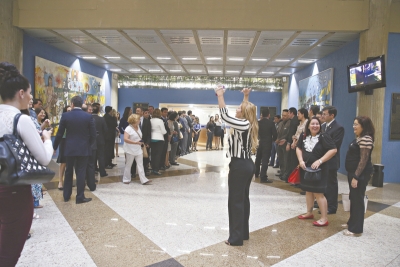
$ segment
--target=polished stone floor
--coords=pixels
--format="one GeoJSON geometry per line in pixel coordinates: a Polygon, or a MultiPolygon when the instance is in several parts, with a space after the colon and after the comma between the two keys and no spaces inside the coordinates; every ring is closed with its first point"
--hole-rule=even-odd
{"type": "MultiPolygon", "coordinates": [[[[268,168],[268,174],[273,184],[261,184],[255,177],[250,188],[251,213],[250,218],[250,239],[241,247],[229,247],[222,242],[228,238],[227,177],[229,160],[223,151],[207,151],[201,146],[199,151],[179,158],[180,166],[174,166],[158,177],[149,176],[153,181],[152,185],[142,186],[137,179],[127,186],[121,182],[124,163],[123,152],[120,147],[120,156],[114,160],[119,165],[109,172],[109,177],[101,178],[96,191],[85,193],[87,197],[92,197],[93,201],[86,204],[76,205],[74,200],[64,203],[61,192],[57,189],[58,177],[45,185],[48,190],[41,203],[45,208],[34,210],[41,217],[33,220],[32,238],[27,241],[17,266],[244,266],[400,266],[400,184],[385,184],[383,188],[367,187],[369,201],[365,221],[364,234],[360,237],[348,237],[343,235],[340,225],[348,220],[349,213],[344,211],[340,195],[338,214],[329,215],[329,227],[315,228],[310,220],[299,221],[296,217],[306,211],[305,197],[299,194],[299,190],[275,178],[276,169],[268,168]]],[[[339,193],[348,193],[348,186],[345,177],[339,174],[339,193]]],[[[57,171],[58,165],[52,161],[51,168],[57,171]]],[[[318,218],[318,213],[316,209],[313,214],[318,218]]]]}

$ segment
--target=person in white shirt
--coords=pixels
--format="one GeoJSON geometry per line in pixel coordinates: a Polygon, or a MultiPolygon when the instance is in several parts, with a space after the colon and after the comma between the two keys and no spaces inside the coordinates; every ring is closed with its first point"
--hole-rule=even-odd
{"type": "Polygon", "coordinates": [[[143,164],[143,155],[142,146],[144,146],[144,143],[142,139],[142,133],[139,126],[140,116],[136,114],[129,115],[128,121],[129,125],[125,128],[124,135],[124,150],[126,154],[126,161],[123,178],[123,183],[128,185],[131,181],[131,168],[133,161],[136,161],[137,169],[140,179],[140,180],[143,185],[147,185],[151,183],[151,180],[147,179],[145,175],[143,164]]]}
{"type": "MultiPolygon", "coordinates": [[[[161,175],[161,173],[159,172],[161,164],[161,157],[163,152],[164,140],[164,136],[167,132],[163,121],[161,118],[161,112],[158,108],[153,111],[152,119],[150,120],[151,122],[151,140],[150,144],[151,150],[151,157],[152,173],[157,175],[161,175]]],[[[163,161],[162,164],[164,164],[163,161]]]]}

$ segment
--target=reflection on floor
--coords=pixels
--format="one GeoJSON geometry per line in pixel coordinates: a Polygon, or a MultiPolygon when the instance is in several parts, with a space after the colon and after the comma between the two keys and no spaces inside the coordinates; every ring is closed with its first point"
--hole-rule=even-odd
{"type": "MultiPolygon", "coordinates": [[[[344,212],[340,195],[338,214],[329,215],[329,227],[315,228],[309,220],[299,221],[296,216],[306,211],[305,200],[298,189],[275,178],[276,169],[268,168],[269,179],[273,180],[273,184],[262,184],[255,178],[251,186],[250,240],[241,247],[229,247],[222,242],[228,238],[227,179],[229,159],[225,157],[225,151],[205,151],[202,147],[199,151],[179,158],[180,165],[172,167],[158,177],[149,176],[154,185],[142,186],[137,179],[128,185],[121,183],[124,164],[123,152],[114,160],[118,167],[108,171],[109,177],[100,179],[96,192],[85,191],[86,196],[94,199],[88,204],[76,205],[74,201],[63,202],[62,191],[57,190],[58,178],[44,186],[49,190],[41,202],[45,208],[35,210],[41,218],[34,220],[32,227],[32,238],[26,242],[18,266],[272,266],[400,266],[400,184],[385,184],[383,188],[367,187],[369,202],[365,223],[365,233],[360,237],[347,237],[342,234],[340,224],[347,222],[349,212],[344,212]]],[[[348,187],[345,175],[339,175],[339,193],[348,193],[348,187]]],[[[57,169],[57,164],[52,163],[50,168],[57,169]]]]}

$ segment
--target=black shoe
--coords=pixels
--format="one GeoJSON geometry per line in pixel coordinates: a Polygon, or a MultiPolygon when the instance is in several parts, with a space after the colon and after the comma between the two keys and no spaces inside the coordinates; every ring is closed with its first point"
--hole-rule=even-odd
{"type": "Polygon", "coordinates": [[[300,194],[302,195],[306,195],[306,191],[301,191],[300,194]]]}
{"type": "Polygon", "coordinates": [[[108,176],[108,173],[107,173],[100,175],[100,177],[104,177],[108,176]]]}
{"type": "Polygon", "coordinates": [[[95,182],[98,183],[99,182],[98,179],[95,179],[95,182]]]}
{"type": "MultiPolygon", "coordinates": [[[[336,212],[332,211],[328,211],[327,214],[336,214],[336,212]]],[[[318,211],[319,214],[321,214],[321,211],[318,211]]]]}
{"type": "Polygon", "coordinates": [[[67,202],[71,199],[67,198],[69,199],[64,199],[64,202],[67,202]]]}
{"type": "Polygon", "coordinates": [[[278,167],[280,166],[277,165],[273,166],[273,168],[280,168],[278,167]]]}
{"type": "Polygon", "coordinates": [[[153,169],[152,173],[158,175],[163,175],[158,171],[154,171],[153,169]]]}
{"type": "Polygon", "coordinates": [[[159,170],[165,171],[166,169],[164,166],[159,168],[161,169],[159,170]]]}
{"type": "Polygon", "coordinates": [[[315,200],[314,204],[314,208],[319,208],[319,206],[317,202],[315,200]]]}
{"type": "Polygon", "coordinates": [[[270,183],[274,182],[268,179],[264,179],[266,180],[262,180],[259,182],[264,183],[270,183]]]}
{"type": "Polygon", "coordinates": [[[255,178],[259,178],[259,174],[255,174],[255,178]]]}
{"type": "Polygon", "coordinates": [[[272,164],[267,165],[273,167],[275,165],[272,164]]]}
{"type": "Polygon", "coordinates": [[[76,202],[76,204],[80,204],[89,202],[93,199],[91,198],[84,198],[80,200],[77,199],[76,202]]]}
{"type": "Polygon", "coordinates": [[[97,171],[93,172],[97,175],[99,172],[97,171]]]}
{"type": "Polygon", "coordinates": [[[296,184],[292,186],[296,187],[294,188],[300,188],[300,184],[296,184]]]}
{"type": "Polygon", "coordinates": [[[110,166],[114,167],[118,165],[116,164],[112,164],[111,162],[110,166]]]}
{"type": "Polygon", "coordinates": [[[31,238],[31,234],[29,232],[26,240],[30,239],[31,238]]]}
{"type": "Polygon", "coordinates": [[[275,176],[280,177],[282,177],[282,174],[275,174],[275,176]]]}
{"type": "Polygon", "coordinates": [[[179,166],[179,163],[175,162],[174,163],[170,163],[172,164],[170,165],[179,166]]]}
{"type": "Polygon", "coordinates": [[[136,178],[136,174],[133,174],[132,173],[131,178],[136,178]]]}
{"type": "Polygon", "coordinates": [[[113,166],[106,166],[105,169],[113,169],[113,166]]]}

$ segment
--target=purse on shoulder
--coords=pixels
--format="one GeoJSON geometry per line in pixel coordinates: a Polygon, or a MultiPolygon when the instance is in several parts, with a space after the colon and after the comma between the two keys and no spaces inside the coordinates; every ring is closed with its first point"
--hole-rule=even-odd
{"type": "Polygon", "coordinates": [[[17,131],[17,126],[21,113],[15,114],[13,125],[13,134],[5,134],[0,140],[0,184],[4,185],[27,184],[44,183],[51,181],[55,175],[55,172],[42,165],[36,160],[20,137],[17,131]]]}
{"type": "Polygon", "coordinates": [[[316,169],[312,169],[311,167],[306,167],[306,169],[304,171],[304,180],[311,181],[320,181],[322,177],[321,178],[322,172],[320,168],[316,169]]]}

